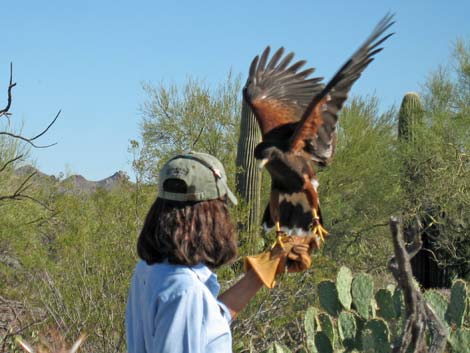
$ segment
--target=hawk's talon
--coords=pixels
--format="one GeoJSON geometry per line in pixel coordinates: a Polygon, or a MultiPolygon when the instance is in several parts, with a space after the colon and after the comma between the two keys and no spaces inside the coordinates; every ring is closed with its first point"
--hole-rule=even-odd
{"type": "Polygon", "coordinates": [[[275,232],[277,233],[277,237],[276,240],[272,246],[272,248],[276,247],[278,244],[284,251],[286,250],[285,248],[283,238],[284,240],[285,234],[282,232],[275,232]]]}
{"type": "Polygon", "coordinates": [[[327,234],[328,236],[328,231],[324,228],[320,222],[320,220],[316,209],[313,209],[312,213],[313,215],[314,220],[314,224],[315,224],[312,230],[312,235],[313,235],[316,247],[318,248],[322,245],[321,244],[325,242],[325,238],[327,234]]]}
{"type": "Polygon", "coordinates": [[[282,231],[280,227],[280,223],[279,222],[275,222],[276,236],[277,236],[276,240],[272,246],[271,248],[273,248],[277,246],[278,244],[284,251],[285,249],[283,239],[286,235],[285,232],[282,231]]]}

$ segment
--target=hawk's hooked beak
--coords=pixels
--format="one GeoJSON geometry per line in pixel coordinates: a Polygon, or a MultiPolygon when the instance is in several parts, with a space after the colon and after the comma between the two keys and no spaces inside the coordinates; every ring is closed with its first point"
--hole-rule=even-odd
{"type": "Polygon", "coordinates": [[[269,161],[269,159],[268,158],[264,158],[264,160],[263,158],[259,164],[258,168],[261,169],[263,169],[265,166],[269,161]]]}

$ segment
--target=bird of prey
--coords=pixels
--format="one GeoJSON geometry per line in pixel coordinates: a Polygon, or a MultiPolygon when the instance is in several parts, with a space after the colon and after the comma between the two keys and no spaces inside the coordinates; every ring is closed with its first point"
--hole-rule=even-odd
{"type": "Polygon", "coordinates": [[[331,159],[335,151],[338,114],[344,103],[352,86],[369,64],[374,60],[374,56],[382,50],[380,45],[392,35],[385,33],[393,23],[393,14],[387,14],[377,25],[371,34],[325,86],[322,82],[323,77],[310,78],[313,68],[300,71],[306,62],[302,60],[291,64],[295,53],[290,53],[284,56],[284,47],[277,50],[268,62],[270,51],[269,45],[260,56],[256,56],[250,65],[249,76],[243,90],[243,97],[254,113],[262,133],[262,142],[257,145],[254,151],[255,158],[261,160],[260,168],[265,167],[272,178],[270,199],[263,216],[263,226],[268,229],[275,227],[280,242],[280,234],[303,236],[312,236],[314,246],[318,248],[327,233],[322,224],[318,193],[319,184],[315,171],[316,165],[325,166],[331,159]]]}

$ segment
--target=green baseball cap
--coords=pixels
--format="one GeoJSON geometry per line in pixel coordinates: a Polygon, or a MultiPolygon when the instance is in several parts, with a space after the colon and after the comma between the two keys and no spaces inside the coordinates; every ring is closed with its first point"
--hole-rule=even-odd
{"type": "Polygon", "coordinates": [[[216,199],[226,195],[233,205],[237,205],[237,199],[227,186],[227,179],[223,165],[218,159],[211,155],[204,153],[191,151],[189,153],[178,155],[170,159],[160,170],[158,184],[158,197],[169,200],[180,201],[199,201],[216,199]],[[169,179],[178,179],[184,181],[187,187],[187,193],[177,193],[165,191],[163,188],[164,182],[169,179]]]}

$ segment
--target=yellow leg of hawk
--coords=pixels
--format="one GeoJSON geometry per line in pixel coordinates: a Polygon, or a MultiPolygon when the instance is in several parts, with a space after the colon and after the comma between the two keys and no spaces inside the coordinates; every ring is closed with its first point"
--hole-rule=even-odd
{"type": "Polygon", "coordinates": [[[276,247],[276,245],[278,245],[284,250],[285,250],[284,241],[286,239],[286,235],[281,230],[279,218],[279,191],[275,190],[273,190],[271,194],[269,206],[270,208],[271,216],[274,222],[275,226],[276,236],[276,240],[272,246],[272,248],[276,247]]]}
{"type": "Polygon", "coordinates": [[[315,226],[313,227],[312,234],[314,236],[315,242],[318,248],[320,246],[323,241],[324,243],[324,238],[328,233],[328,231],[321,225],[319,217],[316,209],[313,209],[313,214],[315,226]]]}
{"type": "Polygon", "coordinates": [[[283,232],[281,230],[279,221],[276,221],[275,224],[276,236],[277,236],[276,240],[272,246],[273,249],[276,245],[279,245],[284,251],[285,249],[284,242],[285,236],[283,232]]]}

